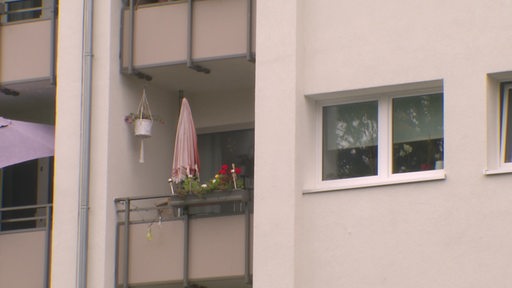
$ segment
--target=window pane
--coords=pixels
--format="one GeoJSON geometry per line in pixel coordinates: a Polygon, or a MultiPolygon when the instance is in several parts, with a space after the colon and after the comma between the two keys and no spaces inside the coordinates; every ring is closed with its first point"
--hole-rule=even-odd
{"type": "Polygon", "coordinates": [[[505,89],[504,96],[502,100],[502,105],[503,109],[502,114],[502,129],[504,129],[502,136],[505,139],[502,142],[504,146],[503,152],[504,154],[503,156],[504,162],[512,162],[512,117],[510,114],[512,103],[510,96],[511,92],[510,89],[505,89]]]}
{"type": "Polygon", "coordinates": [[[322,180],[328,180],[377,175],[377,163],[378,123],[378,101],[367,102],[323,107],[323,151],[322,160],[323,164],[322,173],[322,180]]]}
{"type": "Polygon", "coordinates": [[[213,178],[224,163],[230,166],[233,163],[242,170],[241,177],[244,177],[245,186],[252,189],[254,160],[254,129],[241,130],[224,132],[202,134],[198,135],[198,146],[201,168],[200,174],[201,180],[205,181],[213,178]]]}
{"type": "Polygon", "coordinates": [[[41,17],[42,11],[42,0],[19,0],[21,1],[7,2],[7,22],[12,22],[31,19],[36,19],[41,17]]]}
{"type": "Polygon", "coordinates": [[[427,95],[398,98],[393,98],[393,173],[399,173],[439,169],[443,168],[443,94],[427,95]]]}

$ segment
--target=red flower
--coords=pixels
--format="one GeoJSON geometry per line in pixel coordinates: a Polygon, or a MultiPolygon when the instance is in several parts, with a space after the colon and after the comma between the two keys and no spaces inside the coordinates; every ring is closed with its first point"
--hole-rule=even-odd
{"type": "Polygon", "coordinates": [[[432,165],[430,164],[421,164],[420,167],[421,170],[432,170],[432,165]]]}
{"type": "Polygon", "coordinates": [[[223,164],[221,167],[221,168],[218,172],[218,174],[224,175],[228,174],[228,172],[229,166],[227,164],[223,164]]]}
{"type": "Polygon", "coordinates": [[[235,168],[235,172],[237,175],[241,174],[241,169],[237,167],[235,168]]]}

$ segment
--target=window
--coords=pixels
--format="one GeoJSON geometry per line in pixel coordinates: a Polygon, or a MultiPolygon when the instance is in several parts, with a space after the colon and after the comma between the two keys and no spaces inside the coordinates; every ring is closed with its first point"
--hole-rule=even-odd
{"type": "Polygon", "coordinates": [[[17,209],[0,212],[0,231],[37,228],[44,224],[36,217],[47,216],[44,208],[37,208],[32,205],[40,205],[52,203],[53,178],[53,157],[48,157],[24,162],[5,167],[0,170],[0,208],[19,208],[17,209]],[[28,206],[28,208],[23,208],[23,206],[28,206]]]}
{"type": "Polygon", "coordinates": [[[378,101],[371,101],[367,102],[344,104],[332,106],[327,106],[323,108],[323,158],[322,180],[340,179],[347,178],[377,175],[378,153],[377,149],[378,129],[378,101]]]}
{"type": "Polygon", "coordinates": [[[243,171],[241,175],[245,180],[245,186],[250,189],[252,185],[254,161],[254,129],[239,130],[213,133],[202,134],[198,135],[198,146],[201,168],[201,179],[213,179],[215,175],[219,170],[223,164],[231,165],[232,162],[243,171]]]}
{"type": "Polygon", "coordinates": [[[412,181],[410,175],[425,175],[443,169],[444,156],[443,151],[443,93],[436,89],[432,92],[415,94],[405,93],[384,93],[380,95],[361,96],[339,100],[320,102],[321,126],[321,183],[335,182],[339,184],[356,181],[364,186],[371,185],[372,181],[388,181],[394,179],[402,181],[412,181]]]}
{"type": "Polygon", "coordinates": [[[4,3],[0,3],[0,14],[4,14],[1,20],[2,23],[9,23],[21,21],[25,20],[42,19],[48,19],[53,9],[53,0],[8,0],[4,3]]]}
{"type": "MultiPolygon", "coordinates": [[[[201,180],[206,180],[213,179],[223,164],[231,165],[232,162],[243,171],[239,176],[243,178],[245,188],[249,190],[253,189],[254,161],[254,129],[246,129],[240,130],[211,133],[207,133],[198,135],[198,147],[201,167],[200,174],[201,180]]],[[[238,214],[243,212],[243,208],[235,202],[231,203],[225,203],[205,205],[204,206],[190,207],[189,212],[190,215],[213,216],[238,214]]],[[[252,205],[248,208],[252,211],[252,205]]]]}
{"type": "Polygon", "coordinates": [[[502,165],[509,166],[507,165],[512,165],[512,115],[510,115],[512,104],[511,98],[512,90],[512,83],[505,83],[507,84],[502,84],[500,104],[501,109],[500,118],[500,157],[502,165]]]}

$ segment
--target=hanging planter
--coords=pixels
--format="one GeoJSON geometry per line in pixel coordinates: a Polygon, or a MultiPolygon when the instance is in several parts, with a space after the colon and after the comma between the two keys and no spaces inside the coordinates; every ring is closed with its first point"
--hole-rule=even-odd
{"type": "Polygon", "coordinates": [[[147,97],[145,88],[144,87],[141,99],[139,103],[138,108],[136,113],[131,113],[124,118],[127,123],[133,123],[134,127],[134,135],[140,139],[139,163],[144,163],[144,139],[151,137],[152,125],[154,121],[153,115],[152,115],[147,97]]]}
{"type": "Polygon", "coordinates": [[[134,124],[134,130],[135,136],[146,138],[151,136],[151,132],[152,128],[153,120],[149,119],[135,119],[134,124]]]}

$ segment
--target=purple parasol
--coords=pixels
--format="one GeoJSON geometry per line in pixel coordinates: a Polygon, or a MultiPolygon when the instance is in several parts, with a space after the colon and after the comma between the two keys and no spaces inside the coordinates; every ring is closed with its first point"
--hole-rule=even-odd
{"type": "Polygon", "coordinates": [[[47,157],[54,155],[54,126],[50,125],[19,121],[7,119],[0,117],[0,169],[7,166],[35,159],[47,157]]]}

